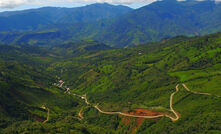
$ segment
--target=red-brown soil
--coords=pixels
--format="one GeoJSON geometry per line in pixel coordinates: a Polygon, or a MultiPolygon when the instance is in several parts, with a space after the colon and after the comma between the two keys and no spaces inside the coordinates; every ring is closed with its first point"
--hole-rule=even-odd
{"type": "Polygon", "coordinates": [[[131,121],[129,117],[123,117],[122,121],[124,125],[128,125],[131,121]]]}
{"type": "MultiPolygon", "coordinates": [[[[128,112],[127,114],[133,115],[146,116],[155,116],[163,114],[163,113],[155,111],[153,111],[145,109],[135,109],[135,111],[133,112],[128,112]]],[[[136,124],[132,129],[132,134],[134,134],[136,129],[138,129],[142,124],[144,120],[144,118],[136,118],[136,124]]],[[[127,125],[131,123],[131,118],[129,117],[123,117],[122,122],[126,125],[127,125]]]]}
{"type": "Polygon", "coordinates": [[[134,115],[145,116],[152,116],[161,115],[162,113],[161,112],[153,111],[145,109],[135,109],[135,112],[129,112],[128,114],[134,115]]]}

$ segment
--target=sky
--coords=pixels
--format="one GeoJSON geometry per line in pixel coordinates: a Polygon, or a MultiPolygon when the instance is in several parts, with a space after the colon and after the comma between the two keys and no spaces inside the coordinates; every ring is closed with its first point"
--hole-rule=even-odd
{"type": "Polygon", "coordinates": [[[47,6],[66,7],[78,7],[83,6],[94,3],[103,3],[105,2],[116,5],[125,5],[134,8],[138,8],[151,3],[156,0],[0,0],[0,12],[5,11],[23,10],[24,9],[37,8],[47,6]]]}

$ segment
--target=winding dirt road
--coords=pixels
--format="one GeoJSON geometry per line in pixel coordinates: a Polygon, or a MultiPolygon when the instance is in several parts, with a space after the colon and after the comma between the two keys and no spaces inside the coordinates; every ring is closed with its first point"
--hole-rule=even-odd
{"type": "Polygon", "coordinates": [[[191,91],[185,84],[182,84],[185,89],[190,92],[195,94],[204,95],[211,96],[215,96],[219,98],[221,98],[221,96],[208,93],[204,93],[195,91],[191,91]]]}
{"type": "Polygon", "coordinates": [[[89,103],[87,98],[86,95],[84,95],[80,98],[84,99],[86,104],[89,105],[91,104],[89,103]]]}
{"type": "Polygon", "coordinates": [[[178,114],[173,108],[173,98],[176,93],[179,92],[179,87],[178,89],[179,85],[179,83],[176,87],[176,92],[172,93],[170,97],[170,109],[172,113],[173,111],[173,113],[176,117],[175,118],[167,115],[165,116],[169,118],[173,121],[176,121],[180,118],[178,114]]]}
{"type": "Polygon", "coordinates": [[[213,95],[209,93],[204,93],[192,91],[184,84],[182,84],[185,89],[190,92],[194,94],[206,95],[211,96],[213,95]]]}
{"type": "Polygon", "coordinates": [[[79,120],[82,120],[84,118],[83,115],[83,107],[78,114],[79,118],[80,116],[79,120]]]}
{"type": "MultiPolygon", "coordinates": [[[[171,103],[171,107],[170,107],[172,112],[174,113],[176,117],[175,118],[169,115],[163,114],[158,115],[154,116],[147,116],[133,115],[125,113],[119,112],[109,112],[103,111],[97,106],[99,105],[93,106],[93,107],[99,111],[101,113],[111,115],[120,115],[130,117],[140,118],[151,119],[163,117],[166,116],[164,117],[168,117],[173,121],[177,121],[179,118],[178,114],[175,111],[172,106],[173,97],[175,93],[179,91],[178,86],[177,87],[177,91],[172,94],[171,97],[171,101],[170,99],[171,103]]],[[[84,102],[88,105],[90,105],[90,104],[86,96],[87,95],[80,96],[81,98],[82,99],[86,101],[84,102]]],[[[78,94],[77,96],[79,96],[78,94]]]]}
{"type": "Polygon", "coordinates": [[[106,114],[113,115],[113,114],[126,116],[129,117],[142,118],[150,119],[162,117],[165,115],[150,116],[145,116],[133,115],[125,113],[119,112],[106,112],[102,111],[97,105],[93,107],[95,108],[101,113],[106,114]]]}
{"type": "MultiPolygon", "coordinates": [[[[170,99],[170,111],[176,116],[174,117],[168,114],[161,114],[154,116],[147,116],[133,115],[125,113],[119,112],[109,112],[103,111],[97,106],[99,105],[93,106],[93,107],[99,111],[101,113],[111,115],[120,115],[129,117],[140,118],[151,119],[163,117],[167,117],[171,119],[173,121],[177,121],[179,119],[179,115],[178,114],[173,108],[173,96],[180,90],[178,89],[179,83],[176,87],[176,91],[171,94],[170,99]]],[[[86,96],[87,95],[83,95],[71,94],[78,97],[79,97],[83,100],[84,100],[87,105],[91,105],[86,96]]],[[[83,117],[81,113],[83,111],[80,111],[78,115],[82,120],[83,118],[81,117],[83,117]]],[[[70,92],[68,91],[65,92],[69,92],[70,95],[70,92]]],[[[67,90],[66,87],[65,89],[67,90]]]]}
{"type": "MultiPolygon", "coordinates": [[[[171,94],[170,99],[170,110],[175,116],[175,118],[172,116],[168,114],[162,114],[154,116],[146,116],[132,115],[120,112],[105,112],[101,110],[98,106],[99,105],[94,106],[94,108],[96,108],[100,113],[107,114],[116,114],[125,116],[129,117],[142,118],[151,119],[155,118],[164,117],[164,116],[169,118],[173,121],[175,121],[179,120],[180,117],[176,111],[174,110],[173,105],[173,98],[176,93],[179,92],[179,83],[176,87],[176,91],[171,94]]],[[[85,99],[87,99],[86,97],[85,99]]]]}
{"type": "MultiPolygon", "coordinates": [[[[176,87],[176,91],[171,94],[170,99],[170,111],[175,115],[171,116],[170,114],[164,113],[166,114],[161,114],[154,116],[146,116],[134,115],[126,113],[118,112],[111,112],[103,111],[97,106],[99,105],[94,106],[92,106],[96,109],[101,113],[111,115],[120,115],[130,117],[140,118],[151,119],[163,117],[167,117],[171,119],[171,120],[175,122],[175,121],[179,120],[180,116],[179,116],[178,112],[175,111],[173,107],[173,100],[174,96],[178,91],[179,93],[179,85],[181,84],[177,84],[176,87]]],[[[204,93],[192,91],[184,84],[181,85],[188,91],[194,94],[196,94],[212,96],[212,94],[208,93],[204,93]]],[[[87,95],[83,95],[71,94],[78,97],[79,97],[83,100],[84,100],[87,105],[91,105],[86,96],[87,95]]],[[[82,110],[81,108],[81,110],[78,115],[79,115],[80,118],[83,119],[82,110]]],[[[71,93],[65,88],[70,95],[71,93]]],[[[46,123],[49,119],[49,117],[48,115],[48,120],[46,120],[46,123]]],[[[219,97],[218,95],[217,97],[219,97]]],[[[49,109],[48,110],[49,112],[49,109]]]]}
{"type": "Polygon", "coordinates": [[[47,110],[47,119],[42,123],[47,123],[49,121],[50,117],[50,109],[44,106],[40,107],[45,110],[47,110]]]}

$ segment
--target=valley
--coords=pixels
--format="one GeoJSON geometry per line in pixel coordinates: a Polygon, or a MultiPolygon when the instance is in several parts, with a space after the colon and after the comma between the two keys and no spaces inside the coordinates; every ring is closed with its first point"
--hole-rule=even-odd
{"type": "Polygon", "coordinates": [[[143,133],[154,131],[153,133],[157,133],[161,131],[172,131],[175,133],[188,133],[192,128],[199,132],[205,132],[205,127],[210,127],[219,132],[220,102],[220,59],[219,50],[221,37],[219,33],[206,36],[192,38],[178,37],[164,40],[156,43],[133,47],[118,49],[114,49],[106,47],[101,47],[98,42],[81,42],[81,46],[80,51],[73,52],[73,47],[78,46],[78,42],[50,49],[33,46],[18,46],[0,45],[1,50],[8,50],[7,55],[2,51],[0,56],[1,60],[1,71],[0,75],[1,93],[1,102],[8,102],[10,103],[1,103],[1,125],[4,129],[0,130],[6,133],[21,133],[25,132],[34,133],[43,133],[47,132],[54,133],[62,132],[66,131],[72,133],[104,133],[108,132],[115,133],[143,133]],[[12,105],[17,110],[11,109],[12,105]],[[9,101],[7,97],[11,96],[9,101]],[[213,122],[208,125],[207,122],[213,122]],[[16,121],[11,122],[12,119],[16,121]]]}
{"type": "Polygon", "coordinates": [[[124,5],[101,3],[90,4],[82,7],[67,8],[59,7],[47,7],[17,11],[0,12],[0,134],[217,134],[221,133],[221,32],[220,22],[221,6],[220,2],[207,0],[203,1],[186,0],[188,1],[165,0],[153,2],[140,8],[133,9],[124,5]]]}

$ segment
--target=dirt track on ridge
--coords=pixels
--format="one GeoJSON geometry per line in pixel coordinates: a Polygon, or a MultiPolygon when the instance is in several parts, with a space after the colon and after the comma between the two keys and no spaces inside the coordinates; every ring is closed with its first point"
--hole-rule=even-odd
{"type": "MultiPolygon", "coordinates": [[[[163,117],[167,117],[171,119],[171,120],[175,122],[175,121],[179,120],[180,117],[177,111],[174,110],[173,105],[173,100],[174,96],[178,91],[179,93],[179,85],[181,84],[177,84],[176,87],[176,91],[171,94],[170,97],[170,110],[173,114],[173,116],[170,115],[172,114],[163,113],[159,113],[159,115],[135,115],[130,113],[116,112],[109,112],[101,110],[98,106],[98,104],[94,106],[92,106],[96,109],[101,113],[111,115],[120,115],[128,117],[140,118],[149,119],[153,119],[163,117]]],[[[192,93],[195,94],[205,95],[212,96],[212,94],[208,93],[204,93],[192,91],[184,84],[181,85],[187,90],[187,91],[192,93]]],[[[73,95],[79,97],[83,100],[84,100],[87,105],[91,105],[86,96],[87,95],[82,95],[72,94],[73,95]]],[[[80,118],[83,119],[82,110],[78,114],[80,118]]],[[[67,91],[70,95],[71,93],[67,90],[66,93],[67,91]]],[[[219,97],[218,95],[217,97],[219,97]]],[[[48,118],[49,120],[49,117],[48,118]]]]}

